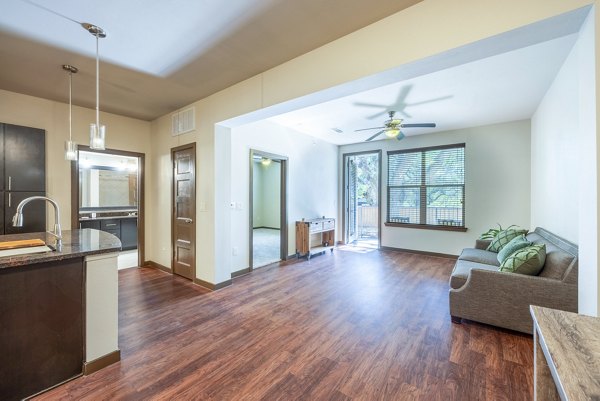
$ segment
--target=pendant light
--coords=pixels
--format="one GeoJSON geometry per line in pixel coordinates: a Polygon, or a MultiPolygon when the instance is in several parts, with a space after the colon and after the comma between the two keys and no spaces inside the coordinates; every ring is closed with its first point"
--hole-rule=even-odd
{"type": "Polygon", "coordinates": [[[65,64],[61,67],[69,73],[69,140],[65,141],[65,160],[72,161],[77,159],[77,145],[72,139],[72,74],[77,73],[78,69],[73,66],[65,64]]]}
{"type": "Polygon", "coordinates": [[[107,33],[101,28],[92,24],[86,23],[81,23],[82,26],[96,38],[96,122],[90,124],[90,149],[105,150],[105,125],[100,125],[99,116],[99,38],[105,38],[107,33]]]}

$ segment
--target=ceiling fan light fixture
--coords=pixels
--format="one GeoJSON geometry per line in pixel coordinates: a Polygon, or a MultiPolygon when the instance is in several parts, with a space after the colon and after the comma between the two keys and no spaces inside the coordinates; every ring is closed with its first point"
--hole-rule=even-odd
{"type": "Polygon", "coordinates": [[[385,135],[388,137],[393,138],[399,135],[400,131],[398,128],[390,128],[385,130],[385,135]]]}

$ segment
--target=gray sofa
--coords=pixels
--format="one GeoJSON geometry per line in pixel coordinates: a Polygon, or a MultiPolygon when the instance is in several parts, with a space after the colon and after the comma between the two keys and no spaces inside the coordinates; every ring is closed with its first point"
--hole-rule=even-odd
{"type": "Polygon", "coordinates": [[[541,228],[536,228],[534,232],[527,234],[527,239],[534,243],[545,243],[547,256],[543,270],[538,276],[532,276],[498,271],[499,266],[496,253],[485,250],[491,241],[478,240],[475,248],[465,248],[457,260],[450,279],[449,301],[450,313],[453,323],[460,323],[462,318],[531,334],[534,329],[528,305],[535,305],[568,311],[577,312],[578,292],[578,251],[577,246],[541,228]]]}

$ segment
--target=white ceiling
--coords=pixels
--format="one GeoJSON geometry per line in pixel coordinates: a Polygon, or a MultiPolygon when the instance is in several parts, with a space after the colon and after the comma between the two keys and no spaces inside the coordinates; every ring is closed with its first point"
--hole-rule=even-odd
{"type": "MultiPolygon", "coordinates": [[[[380,127],[388,117],[385,111],[394,110],[399,112],[396,117],[404,118],[404,123],[436,122],[437,128],[407,128],[402,130],[406,136],[423,134],[530,118],[533,114],[574,44],[578,34],[572,34],[566,36],[403,81],[326,102],[269,118],[273,122],[338,145],[362,142],[378,131],[354,132],[354,130],[371,127],[380,127]],[[363,104],[379,104],[382,107],[368,107],[363,104]],[[332,128],[341,129],[342,133],[333,132],[332,128]]],[[[375,140],[386,138],[383,134],[375,140]]]]}
{"type": "Polygon", "coordinates": [[[74,78],[74,104],[86,107],[95,107],[95,38],[76,23],[55,14],[61,14],[76,21],[93,23],[104,29],[109,36],[100,40],[101,72],[101,110],[149,120],[170,112],[264,71],[415,4],[422,0],[247,0],[176,0],[164,1],[132,0],[2,0],[0,11],[0,89],[67,102],[67,75],[61,68],[61,64],[72,64],[81,70],[74,78]]]}

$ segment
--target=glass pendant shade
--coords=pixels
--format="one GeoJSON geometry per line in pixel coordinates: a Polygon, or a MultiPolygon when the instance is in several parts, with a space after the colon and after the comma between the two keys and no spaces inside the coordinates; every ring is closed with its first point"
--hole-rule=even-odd
{"type": "Polygon", "coordinates": [[[105,149],[105,125],[100,125],[99,128],[101,129],[97,129],[97,125],[94,123],[90,123],[90,149],[103,150],[105,149]]]}
{"type": "Polygon", "coordinates": [[[77,159],[77,152],[78,148],[76,143],[70,140],[66,140],[68,141],[65,141],[65,160],[70,161],[78,160],[77,159]]]}
{"type": "Polygon", "coordinates": [[[78,153],[78,148],[76,143],[72,139],[72,75],[78,72],[78,69],[71,65],[65,64],[61,67],[69,73],[69,139],[65,141],[65,153],[64,158],[68,161],[72,161],[77,160],[78,153]]]}
{"type": "Polygon", "coordinates": [[[385,135],[392,138],[397,136],[400,132],[400,130],[398,129],[389,129],[385,131],[385,135]]]}

